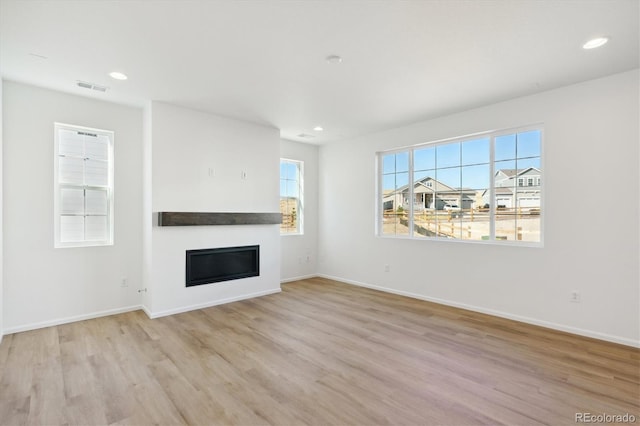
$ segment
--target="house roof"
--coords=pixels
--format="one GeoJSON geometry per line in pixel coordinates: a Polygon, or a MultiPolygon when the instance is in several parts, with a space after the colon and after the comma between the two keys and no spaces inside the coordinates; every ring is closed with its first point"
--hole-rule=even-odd
{"type": "MultiPolygon", "coordinates": [[[[430,177],[426,177],[421,179],[414,182],[414,187],[420,185],[426,187],[426,182],[430,180],[435,182],[436,186],[447,189],[437,189],[436,192],[440,194],[448,193],[465,192],[475,192],[475,190],[468,188],[453,188],[447,185],[442,183],[437,180],[430,177]]],[[[388,196],[397,193],[402,193],[408,189],[409,185],[407,184],[400,187],[393,191],[388,191],[390,190],[383,191],[383,196],[387,197],[388,196]]],[[[434,188],[427,187],[431,190],[434,188]]]]}
{"type": "MultiPolygon", "coordinates": [[[[496,187],[495,189],[496,195],[512,195],[513,193],[513,191],[507,187],[496,187]]],[[[482,192],[482,196],[484,196],[491,191],[488,189],[487,189],[482,192]]]]}
{"type": "Polygon", "coordinates": [[[496,172],[496,176],[500,173],[504,174],[505,175],[510,178],[512,178],[524,174],[531,170],[535,170],[539,172],[541,172],[539,168],[533,167],[528,167],[524,169],[500,169],[496,172]]]}

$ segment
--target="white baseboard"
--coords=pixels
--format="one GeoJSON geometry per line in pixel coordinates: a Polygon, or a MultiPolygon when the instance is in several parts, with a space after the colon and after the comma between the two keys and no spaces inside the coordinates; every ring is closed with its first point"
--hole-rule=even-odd
{"type": "Polygon", "coordinates": [[[314,274],[309,274],[311,275],[307,275],[290,278],[283,279],[279,282],[282,284],[290,282],[292,282],[307,279],[318,277],[320,275],[314,274]]]}
{"type": "Polygon", "coordinates": [[[6,335],[15,333],[43,328],[65,324],[73,322],[80,321],[129,312],[141,309],[140,305],[131,306],[107,310],[86,314],[68,317],[45,321],[7,328],[2,333],[6,335]]]}
{"type": "Polygon", "coordinates": [[[147,316],[147,317],[151,318],[151,310],[146,307],[148,306],[144,305],[141,305],[141,308],[143,311],[147,316]]]}
{"type": "Polygon", "coordinates": [[[349,284],[381,291],[422,300],[439,304],[458,308],[517,321],[555,330],[606,341],[633,347],[640,348],[640,341],[636,341],[632,339],[579,328],[532,318],[499,311],[451,301],[393,289],[324,274],[318,274],[317,276],[349,284]]]}
{"type": "Polygon", "coordinates": [[[280,288],[267,290],[224,299],[216,300],[203,303],[176,308],[157,312],[150,312],[146,307],[142,307],[148,317],[152,319],[167,316],[210,307],[233,302],[264,296],[281,292],[280,288]]]}

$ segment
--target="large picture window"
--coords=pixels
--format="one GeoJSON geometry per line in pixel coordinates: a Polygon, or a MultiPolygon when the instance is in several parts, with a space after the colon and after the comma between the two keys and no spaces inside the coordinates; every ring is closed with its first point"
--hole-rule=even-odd
{"type": "Polygon", "coordinates": [[[280,210],[282,214],[281,234],[303,234],[303,162],[294,160],[285,159],[281,159],[280,164],[280,210]]]}
{"type": "Polygon", "coordinates": [[[542,240],[542,128],[536,127],[513,131],[488,133],[477,136],[430,143],[400,150],[379,153],[378,234],[385,236],[399,236],[426,239],[448,239],[541,244],[542,240]]]}
{"type": "Polygon", "coordinates": [[[55,247],[65,247],[107,245],[113,244],[113,132],[55,123],[54,195],[55,247]]]}

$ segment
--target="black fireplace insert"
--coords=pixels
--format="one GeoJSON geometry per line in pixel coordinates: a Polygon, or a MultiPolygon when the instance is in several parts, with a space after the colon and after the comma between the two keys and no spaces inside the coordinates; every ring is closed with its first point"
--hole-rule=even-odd
{"type": "Polygon", "coordinates": [[[186,250],[186,285],[187,287],[256,276],[259,276],[259,245],[252,246],[230,247],[191,250],[186,250]]]}

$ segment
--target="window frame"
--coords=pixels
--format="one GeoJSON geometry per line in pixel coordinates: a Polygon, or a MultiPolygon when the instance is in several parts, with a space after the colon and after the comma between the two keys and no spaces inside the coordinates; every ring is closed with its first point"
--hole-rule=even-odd
{"type": "MultiPolygon", "coordinates": [[[[495,150],[495,139],[499,137],[514,134],[536,131],[540,131],[540,168],[542,173],[546,171],[544,156],[544,127],[543,122],[529,125],[505,129],[485,131],[461,136],[448,138],[381,151],[375,153],[376,176],[375,189],[375,235],[380,238],[403,239],[474,244],[505,245],[520,247],[544,247],[545,200],[546,196],[541,183],[533,186],[539,187],[540,199],[540,241],[525,241],[496,239],[496,194],[495,175],[496,171],[495,150]],[[412,231],[407,234],[384,234],[382,229],[383,225],[383,208],[382,197],[384,192],[383,187],[383,156],[408,152],[409,156],[408,200],[414,196],[414,186],[410,183],[415,182],[414,175],[414,151],[427,147],[434,147],[447,144],[462,143],[481,138],[489,138],[490,159],[489,164],[490,173],[489,180],[489,190],[492,195],[492,201],[489,208],[490,221],[490,238],[486,240],[476,240],[457,238],[432,238],[416,237],[412,231]]],[[[414,208],[413,203],[409,203],[408,214],[408,225],[409,230],[414,230],[414,208]]],[[[515,188],[520,188],[515,181],[515,188]]],[[[523,189],[530,188],[525,185],[523,189]]]]}
{"type": "MultiPolygon", "coordinates": [[[[54,122],[54,154],[53,156],[54,168],[53,190],[54,194],[54,207],[53,211],[54,221],[54,248],[98,247],[103,246],[110,246],[114,245],[114,154],[115,132],[113,131],[63,123],[54,122]],[[86,132],[108,137],[109,141],[107,152],[107,185],[95,185],[64,183],[60,183],[60,169],[59,165],[60,151],[60,130],[67,130],[77,132],[86,132]],[[64,215],[61,210],[62,207],[61,194],[62,189],[77,189],[101,191],[106,191],[106,220],[107,230],[106,234],[107,238],[103,240],[89,240],[85,239],[80,241],[61,241],[61,217],[64,215]]],[[[85,218],[88,216],[85,211],[85,218]]]]}
{"type": "MultiPolygon", "coordinates": [[[[280,228],[280,236],[299,236],[304,235],[304,165],[304,161],[288,158],[280,157],[280,166],[282,166],[283,162],[295,164],[297,168],[298,184],[298,190],[299,196],[296,203],[297,219],[297,227],[295,231],[289,232],[283,232],[282,225],[280,228]]],[[[282,183],[283,179],[281,173],[279,177],[279,182],[282,183]]],[[[280,201],[282,198],[282,194],[280,194],[280,201]]]]}

